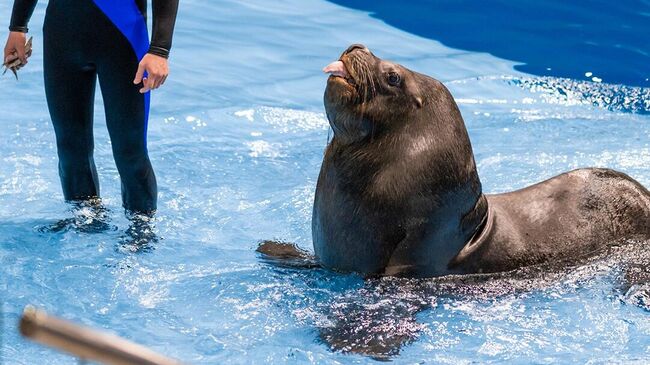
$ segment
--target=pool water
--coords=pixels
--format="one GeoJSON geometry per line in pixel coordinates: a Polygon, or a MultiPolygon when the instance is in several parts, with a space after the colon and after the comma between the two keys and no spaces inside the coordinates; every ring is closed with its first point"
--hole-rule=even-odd
{"type": "MultiPolygon", "coordinates": [[[[76,359],[21,339],[15,327],[25,305],[31,304],[62,317],[115,333],[192,364],[249,363],[371,363],[388,359],[398,363],[650,363],[650,286],[625,280],[627,267],[645,268],[650,264],[647,244],[619,247],[571,268],[527,268],[507,275],[423,280],[386,279],[368,281],[323,270],[301,270],[272,267],[254,253],[258,240],[281,239],[311,250],[311,206],[322,155],[330,134],[321,103],[326,77],[319,71],[351,43],[364,43],[378,55],[439,79],[449,87],[461,109],[471,138],[484,191],[492,193],[514,190],[577,167],[594,166],[616,168],[650,187],[650,96],[647,87],[649,43],[606,38],[602,48],[631,44],[636,57],[619,59],[596,70],[586,64],[579,74],[614,75],[602,82],[575,76],[577,63],[571,62],[569,75],[539,72],[520,65],[527,60],[502,54],[498,45],[478,49],[406,27],[382,15],[380,9],[318,0],[182,1],[171,59],[172,74],[164,87],[153,94],[148,145],[160,188],[159,211],[146,230],[134,226],[121,209],[119,183],[99,98],[96,110],[95,153],[106,211],[85,208],[74,210],[62,202],[53,132],[47,112],[42,83],[41,25],[46,2],[39,3],[31,24],[36,51],[17,82],[7,74],[0,81],[0,279],[2,302],[1,362],[11,364],[75,364],[76,359]],[[359,352],[333,351],[328,343],[359,352]],[[75,222],[54,228],[59,220],[72,218],[75,222]],[[614,68],[644,73],[616,73],[614,68]]],[[[638,1],[633,27],[648,23],[648,1],[638,1]]],[[[462,24],[462,11],[442,9],[444,16],[450,24],[462,24]]],[[[0,3],[0,29],[6,29],[11,4],[0,3]]],[[[551,39],[565,49],[572,38],[546,34],[551,39]]],[[[402,14],[421,13],[423,9],[403,5],[402,14]]],[[[583,12],[597,16],[602,9],[583,6],[583,12]]],[[[560,52],[545,54],[550,59],[566,57],[560,52]]]]}
{"type": "Polygon", "coordinates": [[[595,1],[575,1],[569,2],[561,0],[525,1],[492,0],[488,1],[464,0],[421,0],[405,6],[399,2],[388,0],[332,0],[336,3],[371,12],[372,16],[412,33],[439,41],[450,47],[489,53],[501,58],[517,61],[515,69],[534,74],[577,79],[649,87],[650,83],[650,67],[646,35],[650,32],[650,2],[643,0],[595,1]]]}

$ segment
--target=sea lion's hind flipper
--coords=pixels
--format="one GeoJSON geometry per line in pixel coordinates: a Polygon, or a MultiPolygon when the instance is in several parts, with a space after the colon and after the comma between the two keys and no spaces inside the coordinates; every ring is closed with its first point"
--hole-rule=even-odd
{"type": "Polygon", "coordinates": [[[256,250],[264,261],[271,264],[279,266],[295,268],[302,268],[307,269],[321,267],[314,255],[298,247],[294,244],[280,241],[265,240],[260,242],[256,250]]]}

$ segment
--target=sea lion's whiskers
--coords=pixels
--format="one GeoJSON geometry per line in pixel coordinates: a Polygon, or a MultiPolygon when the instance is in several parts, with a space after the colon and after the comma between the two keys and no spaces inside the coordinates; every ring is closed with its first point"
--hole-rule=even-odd
{"type": "Polygon", "coordinates": [[[365,93],[366,101],[373,97],[377,94],[376,88],[376,84],[378,80],[375,74],[371,68],[371,66],[367,60],[360,61],[363,72],[364,80],[364,84],[366,88],[365,93]]]}

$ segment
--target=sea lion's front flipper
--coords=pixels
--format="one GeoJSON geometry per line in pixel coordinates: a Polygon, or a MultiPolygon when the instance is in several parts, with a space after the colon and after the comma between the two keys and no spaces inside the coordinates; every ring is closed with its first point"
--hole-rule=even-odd
{"type": "Polygon", "coordinates": [[[260,253],[263,260],[269,263],[280,266],[296,268],[306,268],[304,269],[320,267],[320,265],[314,255],[302,249],[291,243],[279,241],[266,240],[260,242],[256,252],[260,253]]]}

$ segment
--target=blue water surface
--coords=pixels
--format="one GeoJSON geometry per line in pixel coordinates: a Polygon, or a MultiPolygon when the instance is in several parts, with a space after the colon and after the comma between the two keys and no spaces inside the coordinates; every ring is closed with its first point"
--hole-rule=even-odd
{"type": "MultiPolygon", "coordinates": [[[[364,43],[378,55],[439,79],[450,88],[466,120],[485,192],[511,191],[577,167],[594,166],[617,168],[650,187],[650,98],[647,90],[648,46],[627,30],[597,39],[588,58],[566,44],[573,38],[563,33],[553,36],[562,46],[543,55],[550,63],[539,66],[540,57],[513,44],[514,56],[501,52],[508,46],[486,42],[503,32],[528,41],[530,47],[542,47],[547,43],[529,34],[521,14],[502,5],[462,8],[449,2],[425,2],[401,8],[401,18],[431,13],[430,18],[463,25],[471,13],[481,11],[512,20],[495,28],[456,27],[452,38],[476,40],[477,47],[453,41],[439,32],[422,32],[392,20],[380,7],[387,2],[337,4],[319,0],[182,1],[171,60],[171,75],[165,86],[153,94],[148,146],[160,187],[159,211],[152,225],[155,238],[143,249],[129,232],[131,224],[121,209],[120,186],[98,94],[95,129],[96,157],[106,213],[83,208],[75,213],[77,224],[55,231],[46,228],[73,215],[60,194],[54,138],[43,93],[41,28],[46,2],[39,2],[31,24],[36,51],[17,82],[10,75],[0,78],[0,289],[3,301],[1,359],[8,364],[75,364],[75,359],[21,339],[15,327],[25,305],[31,304],[64,318],[115,333],[192,364],[237,364],[374,363],[378,358],[333,350],[320,338],[331,329],[360,330],[369,340],[401,333],[415,338],[390,357],[394,363],[650,363],[650,308],[647,285],[624,286],[621,261],[649,265],[648,250],[620,249],[561,271],[527,270],[477,281],[453,278],[420,281],[389,279],[365,282],[355,275],[342,275],[322,270],[303,271],[273,267],[261,261],[254,251],[260,239],[284,239],[311,251],[311,210],[316,180],[329,131],[321,103],[326,77],[319,71],[351,43],[364,43]],[[99,233],[83,227],[97,218],[108,225],[99,233]],[[605,50],[619,47],[630,52],[625,57],[605,50]],[[603,82],[584,78],[589,70],[603,82]],[[545,66],[562,72],[535,71],[545,66]]],[[[638,1],[638,6],[622,11],[623,1],[610,6],[566,5],[585,19],[596,19],[604,13],[637,31],[647,30],[648,1],[638,1]]],[[[557,2],[523,2],[517,7],[541,15],[542,28],[557,2]]],[[[11,3],[0,3],[0,29],[6,29],[11,3]]]]}

